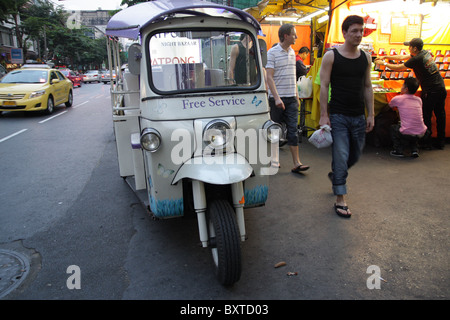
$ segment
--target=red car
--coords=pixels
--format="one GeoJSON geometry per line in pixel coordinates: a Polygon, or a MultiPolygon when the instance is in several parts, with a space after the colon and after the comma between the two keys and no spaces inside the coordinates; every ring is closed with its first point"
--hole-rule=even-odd
{"type": "Polygon", "coordinates": [[[73,71],[68,69],[60,69],[59,71],[67,78],[72,81],[73,85],[73,87],[77,87],[75,86],[81,87],[82,83],[82,78],[80,75],[73,71]]]}

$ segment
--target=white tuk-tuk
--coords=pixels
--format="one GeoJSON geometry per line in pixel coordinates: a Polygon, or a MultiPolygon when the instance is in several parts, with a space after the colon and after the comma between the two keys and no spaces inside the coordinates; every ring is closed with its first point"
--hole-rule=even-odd
{"type": "Polygon", "coordinates": [[[144,200],[154,218],[180,217],[189,211],[196,212],[200,239],[203,247],[211,247],[217,277],[223,285],[230,285],[239,280],[241,273],[241,242],[246,239],[243,209],[264,205],[268,196],[268,177],[279,169],[272,161],[277,154],[280,126],[270,120],[262,58],[265,54],[264,41],[258,41],[257,34],[261,32],[258,22],[250,15],[239,9],[197,0],[191,1],[166,0],[141,3],[120,11],[110,19],[106,29],[110,72],[116,72],[116,81],[110,81],[114,130],[117,146],[120,175],[125,178],[138,194],[145,193],[144,200]],[[122,66],[119,56],[121,38],[134,40],[128,51],[128,66],[122,66]]]}

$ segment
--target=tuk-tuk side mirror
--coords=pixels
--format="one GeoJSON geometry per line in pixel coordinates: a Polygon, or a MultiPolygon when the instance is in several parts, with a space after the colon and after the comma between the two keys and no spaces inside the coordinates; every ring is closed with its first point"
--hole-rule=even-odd
{"type": "Polygon", "coordinates": [[[260,51],[262,62],[262,66],[265,67],[267,63],[267,45],[264,39],[259,39],[258,40],[260,51]]]}
{"type": "Polygon", "coordinates": [[[128,68],[131,74],[138,75],[140,74],[140,64],[142,56],[141,49],[141,45],[135,43],[131,45],[130,46],[128,50],[128,68]]]}

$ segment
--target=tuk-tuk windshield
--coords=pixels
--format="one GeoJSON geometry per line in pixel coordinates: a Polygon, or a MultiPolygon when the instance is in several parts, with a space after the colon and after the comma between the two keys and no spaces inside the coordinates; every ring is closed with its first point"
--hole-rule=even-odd
{"type": "Polygon", "coordinates": [[[250,34],[242,31],[205,31],[164,32],[152,34],[149,43],[149,53],[151,68],[151,77],[152,87],[161,92],[192,91],[207,91],[219,88],[251,88],[257,85],[259,81],[259,71],[257,67],[256,58],[253,44],[255,40],[250,34]]]}

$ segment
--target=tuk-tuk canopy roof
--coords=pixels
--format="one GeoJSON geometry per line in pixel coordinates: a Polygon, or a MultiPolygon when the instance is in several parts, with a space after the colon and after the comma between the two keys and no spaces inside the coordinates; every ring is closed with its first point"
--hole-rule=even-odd
{"type": "Polygon", "coordinates": [[[254,26],[257,31],[260,32],[260,26],[257,20],[251,15],[237,8],[217,4],[200,0],[166,0],[162,1],[152,1],[140,3],[120,11],[111,18],[108,23],[106,29],[106,34],[110,36],[122,37],[137,40],[141,29],[154,22],[163,20],[171,16],[177,15],[190,15],[209,16],[233,18],[249,23],[254,26]]]}

